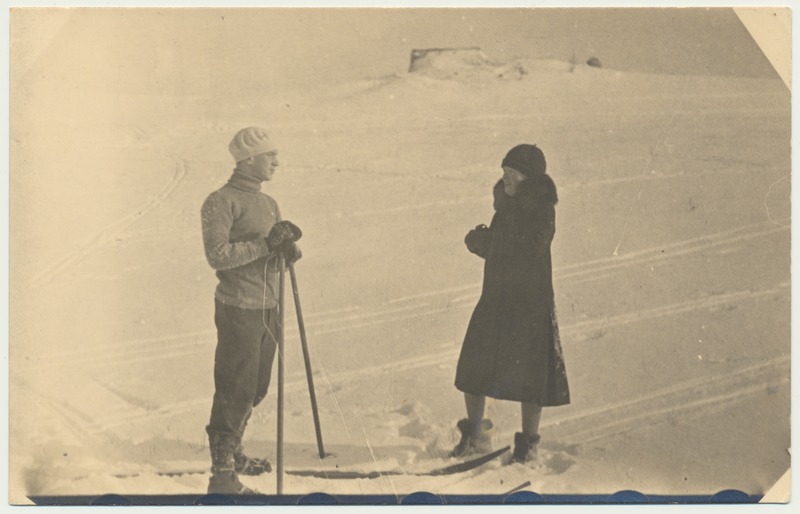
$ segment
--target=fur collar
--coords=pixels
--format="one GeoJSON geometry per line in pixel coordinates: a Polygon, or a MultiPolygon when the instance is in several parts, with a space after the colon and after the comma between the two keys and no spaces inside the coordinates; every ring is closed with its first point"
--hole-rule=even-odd
{"type": "Polygon", "coordinates": [[[520,208],[528,210],[540,205],[549,204],[556,204],[558,200],[557,195],[557,189],[552,179],[547,174],[538,174],[527,179],[520,184],[516,195],[512,197],[506,194],[502,180],[498,181],[493,189],[494,203],[494,207],[496,211],[514,208],[520,208]]]}

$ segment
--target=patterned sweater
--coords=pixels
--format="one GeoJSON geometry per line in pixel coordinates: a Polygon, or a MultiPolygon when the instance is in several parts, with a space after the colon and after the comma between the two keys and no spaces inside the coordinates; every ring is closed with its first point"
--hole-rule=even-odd
{"type": "Polygon", "coordinates": [[[281,217],[276,201],[260,191],[262,182],[252,177],[235,171],[226,185],[210,194],[203,204],[201,211],[203,242],[207,261],[216,272],[219,282],[215,294],[216,299],[228,305],[246,309],[276,308],[278,295],[277,260],[269,252],[265,239],[271,228],[281,217]]]}

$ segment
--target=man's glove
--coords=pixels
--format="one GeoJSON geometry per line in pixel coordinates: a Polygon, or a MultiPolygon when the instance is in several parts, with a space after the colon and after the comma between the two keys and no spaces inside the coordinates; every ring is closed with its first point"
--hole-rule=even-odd
{"type": "Polygon", "coordinates": [[[291,244],[302,238],[302,233],[299,227],[288,221],[278,221],[271,229],[266,238],[267,245],[270,252],[283,251],[291,244]]]}
{"type": "Polygon", "coordinates": [[[300,249],[296,243],[292,242],[285,248],[284,253],[284,258],[287,265],[292,265],[302,257],[302,253],[300,249]]]}
{"type": "Polygon", "coordinates": [[[485,225],[481,224],[467,234],[465,238],[465,243],[469,251],[482,257],[486,257],[491,246],[493,237],[492,231],[485,225]]]}

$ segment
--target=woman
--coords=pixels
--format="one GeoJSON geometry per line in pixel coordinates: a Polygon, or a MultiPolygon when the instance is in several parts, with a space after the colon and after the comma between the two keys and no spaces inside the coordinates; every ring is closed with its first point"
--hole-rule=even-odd
{"type": "Polygon", "coordinates": [[[485,397],[521,402],[522,431],[515,434],[512,462],[527,462],[536,459],[536,449],[540,439],[538,428],[542,407],[569,404],[569,392],[561,349],[555,310],[550,247],[555,231],[556,185],[546,173],[546,162],[542,151],[534,145],[522,144],[511,149],[502,161],[503,177],[493,188],[495,214],[489,227],[479,226],[467,234],[465,242],[470,251],[485,259],[483,290],[469,324],[459,359],[455,384],[465,395],[467,418],[457,422],[463,438],[451,453],[458,456],[487,451],[491,448],[489,437],[492,423],[484,417],[485,397]]]}

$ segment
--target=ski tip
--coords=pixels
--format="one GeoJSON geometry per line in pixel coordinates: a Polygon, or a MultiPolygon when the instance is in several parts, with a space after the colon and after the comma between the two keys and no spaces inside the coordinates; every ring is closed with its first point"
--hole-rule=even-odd
{"type": "Polygon", "coordinates": [[[496,451],[487,454],[487,458],[490,455],[494,456],[498,456],[503,454],[511,449],[511,445],[508,445],[496,451]]]}

